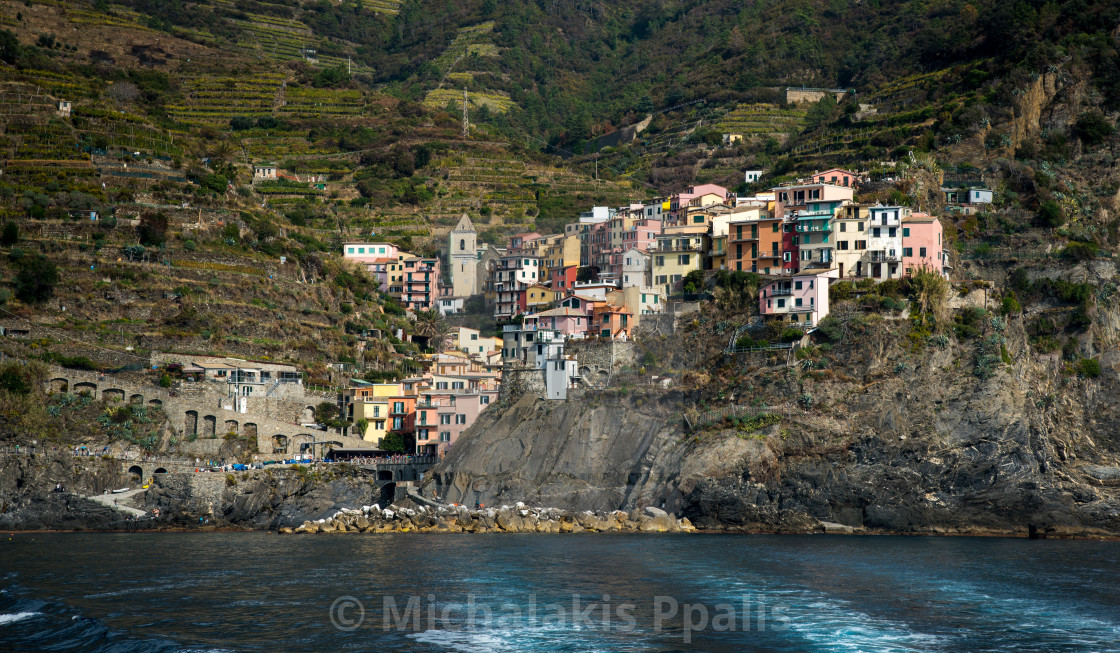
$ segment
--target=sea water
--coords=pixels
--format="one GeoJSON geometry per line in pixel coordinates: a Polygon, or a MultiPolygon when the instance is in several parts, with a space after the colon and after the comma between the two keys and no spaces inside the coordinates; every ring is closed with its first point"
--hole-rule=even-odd
{"type": "Polygon", "coordinates": [[[0,650],[113,651],[679,651],[1120,651],[1120,543],[986,538],[714,535],[354,534],[283,536],[262,533],[4,534],[0,551],[0,650]]]}

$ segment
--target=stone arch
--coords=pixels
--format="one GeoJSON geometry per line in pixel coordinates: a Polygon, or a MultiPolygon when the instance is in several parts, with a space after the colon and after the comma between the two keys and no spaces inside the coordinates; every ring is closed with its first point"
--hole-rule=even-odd
{"type": "Polygon", "coordinates": [[[167,472],[169,471],[162,467],[158,467],[153,473],[154,474],[162,474],[169,473],[167,472]]]}
{"type": "Polygon", "coordinates": [[[226,420],[224,426],[224,434],[233,433],[235,436],[239,434],[239,423],[235,420],[226,420]]]}
{"type": "Polygon", "coordinates": [[[154,408],[162,408],[162,401],[159,399],[152,399],[148,401],[148,406],[154,408]]]}
{"type": "Polygon", "coordinates": [[[92,397],[95,397],[97,392],[97,384],[90,382],[82,382],[74,384],[73,389],[74,394],[87,394],[92,397]]]}
{"type": "Polygon", "coordinates": [[[138,478],[143,478],[143,471],[140,465],[132,465],[128,470],[129,474],[138,478]]]}
{"type": "Polygon", "coordinates": [[[198,435],[198,412],[194,410],[188,410],[185,414],[185,421],[184,432],[188,435],[198,435]]]}
{"type": "Polygon", "coordinates": [[[301,411],[300,418],[300,423],[310,423],[314,421],[314,406],[307,406],[301,411]]]}
{"type": "Polygon", "coordinates": [[[305,453],[311,446],[314,440],[314,435],[303,433],[291,437],[289,440],[289,450],[293,453],[305,453]]]}
{"type": "Polygon", "coordinates": [[[142,405],[144,402],[144,396],[141,394],[132,394],[129,398],[129,403],[132,404],[142,405]]]}
{"type": "Polygon", "coordinates": [[[590,367],[584,366],[579,368],[579,374],[582,378],[589,379],[591,374],[590,367]]]}
{"type": "Polygon", "coordinates": [[[108,401],[123,402],[125,398],[125,394],[124,390],[117,388],[104,389],[102,393],[102,400],[108,401]]]}
{"type": "MultiPolygon", "coordinates": [[[[271,453],[278,454],[286,454],[288,445],[288,437],[282,434],[277,434],[272,437],[273,448],[271,453]]],[[[248,428],[249,424],[245,426],[248,428]]]]}
{"type": "Polygon", "coordinates": [[[51,392],[60,393],[66,393],[69,389],[69,381],[65,378],[58,377],[50,380],[49,385],[51,392]]]}
{"type": "Polygon", "coordinates": [[[390,470],[380,470],[377,474],[377,480],[382,481],[389,481],[393,480],[393,472],[390,470]]]}
{"type": "Polygon", "coordinates": [[[215,416],[211,415],[207,415],[203,417],[203,428],[202,437],[214,437],[216,434],[216,425],[217,421],[215,416]]]}
{"type": "Polygon", "coordinates": [[[258,434],[257,427],[256,423],[245,423],[243,426],[243,435],[248,438],[256,439],[258,434]]]}

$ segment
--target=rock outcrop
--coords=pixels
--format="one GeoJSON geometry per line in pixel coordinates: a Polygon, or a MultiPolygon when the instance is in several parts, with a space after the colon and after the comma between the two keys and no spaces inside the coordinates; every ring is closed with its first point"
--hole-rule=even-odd
{"type": "Polygon", "coordinates": [[[653,507],[628,513],[623,511],[603,512],[586,511],[575,513],[555,508],[538,508],[519,503],[512,506],[504,505],[499,508],[469,509],[463,506],[419,507],[415,508],[393,505],[383,509],[376,505],[367,505],[357,509],[343,509],[328,517],[305,522],[296,528],[281,527],[280,533],[341,533],[350,532],[373,533],[410,532],[487,533],[561,533],[608,532],[686,533],[696,530],[687,518],[679,519],[653,507]]]}
{"type": "Polygon", "coordinates": [[[1026,357],[1021,333],[1009,327],[1008,346],[1020,362],[999,367],[987,380],[972,375],[969,350],[935,349],[903,366],[879,351],[861,362],[863,382],[802,375],[795,368],[767,374],[770,396],[811,397],[813,402],[784,409],[779,423],[755,430],[725,423],[690,432],[681,416],[696,400],[677,391],[601,392],[565,402],[551,402],[525,396],[483,414],[430,474],[423,490],[457,503],[556,505],[570,511],[628,511],[653,506],[688,518],[697,528],[779,532],[870,532],[1073,535],[1090,536],[1120,535],[1120,438],[1115,429],[1120,411],[1114,400],[1119,375],[1108,366],[1099,380],[1076,379],[1026,357]]]}

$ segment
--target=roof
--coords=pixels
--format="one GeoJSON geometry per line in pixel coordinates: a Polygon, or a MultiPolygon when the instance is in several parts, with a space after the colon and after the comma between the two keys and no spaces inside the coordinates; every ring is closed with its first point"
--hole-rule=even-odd
{"type": "Polygon", "coordinates": [[[236,367],[229,365],[218,363],[193,363],[202,369],[206,370],[211,369],[223,369],[228,370],[237,369],[236,367]]]}
{"type": "Polygon", "coordinates": [[[464,212],[453,230],[454,231],[465,231],[474,232],[475,230],[469,216],[464,212]]]}
{"type": "Polygon", "coordinates": [[[526,316],[526,319],[545,317],[582,317],[586,315],[582,312],[568,307],[559,307],[526,316]]]}
{"type": "Polygon", "coordinates": [[[934,216],[922,213],[916,213],[906,217],[901,221],[904,223],[927,223],[925,224],[936,222],[938,219],[934,216]]]}

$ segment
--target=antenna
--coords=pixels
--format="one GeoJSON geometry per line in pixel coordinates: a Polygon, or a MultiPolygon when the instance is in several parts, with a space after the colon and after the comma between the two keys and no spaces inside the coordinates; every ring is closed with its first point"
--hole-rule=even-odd
{"type": "Polygon", "coordinates": [[[463,105],[462,109],[463,113],[462,118],[462,137],[467,138],[469,134],[468,104],[469,101],[467,91],[464,85],[463,92],[463,105]]]}

